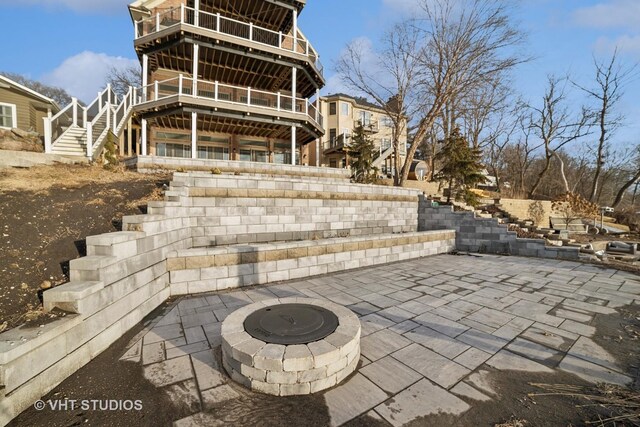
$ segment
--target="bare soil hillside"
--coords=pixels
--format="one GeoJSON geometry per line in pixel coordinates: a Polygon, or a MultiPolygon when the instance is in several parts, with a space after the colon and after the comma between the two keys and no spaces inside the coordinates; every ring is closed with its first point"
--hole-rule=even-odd
{"type": "Polygon", "coordinates": [[[42,289],[61,284],[67,281],[69,260],[85,255],[85,238],[90,235],[105,233],[120,230],[122,215],[142,213],[147,201],[160,198],[163,186],[167,181],[167,175],[145,175],[122,170],[107,171],[100,166],[76,165],[57,165],[20,169],[8,169],[0,172],[0,332],[26,322],[41,322],[54,315],[45,315],[41,308],[42,289]]]}

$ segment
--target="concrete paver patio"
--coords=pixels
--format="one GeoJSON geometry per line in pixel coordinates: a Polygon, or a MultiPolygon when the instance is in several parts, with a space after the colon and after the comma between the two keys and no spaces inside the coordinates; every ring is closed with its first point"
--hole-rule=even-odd
{"type": "Polygon", "coordinates": [[[486,377],[486,366],[501,370],[548,372],[558,369],[575,374],[587,380],[624,384],[631,381],[608,352],[590,339],[596,331],[590,324],[595,313],[615,313],[617,307],[640,302],[640,279],[632,274],[571,262],[512,257],[439,255],[432,257],[218,294],[201,295],[183,298],[141,332],[121,360],[141,363],[147,379],[176,399],[194,403],[194,414],[177,422],[179,426],[201,425],[214,422],[216,405],[252,393],[231,381],[220,364],[220,324],[228,314],[245,305],[265,299],[300,296],[324,299],[346,306],[359,315],[362,326],[361,365],[357,373],[335,388],[323,393],[332,425],[340,425],[365,413],[396,426],[435,413],[461,414],[477,402],[496,398],[486,377]]]}

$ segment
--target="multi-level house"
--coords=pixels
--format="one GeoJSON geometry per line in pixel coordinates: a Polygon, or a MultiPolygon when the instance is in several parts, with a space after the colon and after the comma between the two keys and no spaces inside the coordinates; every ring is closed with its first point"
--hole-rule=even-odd
{"type": "MultiPolygon", "coordinates": [[[[321,111],[324,118],[324,124],[325,134],[321,144],[312,145],[310,150],[311,164],[315,164],[333,167],[347,167],[349,163],[349,158],[345,151],[355,128],[361,126],[374,142],[378,154],[374,165],[384,172],[391,171],[393,164],[393,153],[392,142],[395,130],[393,123],[384,110],[362,98],[353,97],[342,93],[338,93],[321,98],[321,111]]],[[[407,138],[406,125],[405,130],[400,136],[401,154],[401,161],[405,158],[407,138]]]]}
{"type": "Polygon", "coordinates": [[[324,133],[319,93],[325,82],[318,54],[298,27],[298,17],[307,1],[302,0],[139,0],[129,6],[135,29],[135,48],[142,65],[143,88],[136,94],[141,100],[134,108],[141,122],[141,146],[138,154],[202,159],[241,160],[273,163],[308,164],[306,145],[322,138],[324,133]]]}

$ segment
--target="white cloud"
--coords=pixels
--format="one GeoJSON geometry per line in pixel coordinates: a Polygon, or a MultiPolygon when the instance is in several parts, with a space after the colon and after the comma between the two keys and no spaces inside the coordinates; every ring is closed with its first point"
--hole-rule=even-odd
{"type": "MultiPolygon", "coordinates": [[[[19,5],[33,5],[50,8],[65,8],[84,13],[113,13],[126,10],[127,5],[132,2],[129,0],[21,0],[19,5]]],[[[0,0],[0,5],[5,4],[15,5],[15,0],[0,0]]]]}
{"type": "Polygon", "coordinates": [[[334,74],[326,80],[326,84],[322,91],[327,95],[338,93],[349,93],[350,89],[342,80],[338,74],[334,74]]]}
{"type": "Polygon", "coordinates": [[[610,54],[617,48],[620,53],[627,54],[640,58],[640,35],[632,36],[628,35],[624,35],[614,39],[604,36],[597,39],[594,46],[596,52],[610,54]]]}
{"type": "Polygon", "coordinates": [[[596,28],[612,28],[616,29],[625,28],[640,32],[640,0],[606,0],[592,6],[584,7],[576,10],[573,14],[574,21],[581,26],[596,28]]]}
{"type": "Polygon", "coordinates": [[[138,61],[129,58],[109,56],[103,53],[97,53],[89,51],[85,51],[63,61],[57,68],[50,72],[45,74],[41,79],[44,83],[63,88],[72,96],[76,97],[85,103],[89,103],[96,97],[97,93],[105,87],[108,74],[112,67],[120,68],[124,68],[139,64],[138,61]]]}

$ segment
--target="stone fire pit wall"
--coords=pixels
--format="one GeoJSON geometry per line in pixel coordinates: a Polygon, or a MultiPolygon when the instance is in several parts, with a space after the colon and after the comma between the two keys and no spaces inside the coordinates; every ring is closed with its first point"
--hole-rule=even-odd
{"type": "Polygon", "coordinates": [[[304,298],[284,298],[266,300],[241,308],[229,315],[222,324],[222,342],[223,366],[235,381],[255,391],[278,396],[303,395],[317,392],[334,386],[346,378],[356,369],[360,356],[360,342],[361,328],[357,316],[349,310],[336,304],[319,300],[304,298]],[[289,303],[301,303],[319,306],[330,310],[338,317],[339,325],[335,332],[321,340],[306,344],[283,345],[268,343],[252,337],[245,331],[244,322],[249,315],[267,306],[289,303]]]}

